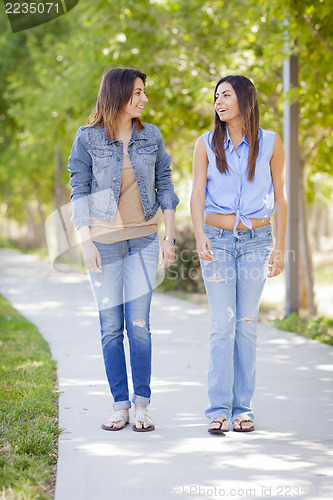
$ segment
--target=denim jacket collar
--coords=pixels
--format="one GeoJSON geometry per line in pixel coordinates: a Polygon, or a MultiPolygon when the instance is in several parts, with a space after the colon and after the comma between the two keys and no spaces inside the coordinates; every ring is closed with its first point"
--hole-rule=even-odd
{"type": "MultiPolygon", "coordinates": [[[[133,120],[132,129],[132,134],[129,143],[130,144],[135,141],[142,140],[147,140],[148,138],[146,133],[144,133],[144,129],[143,129],[140,131],[138,131],[134,122],[133,120]]],[[[118,142],[118,139],[114,138],[108,139],[107,137],[107,141],[111,144],[118,142]]],[[[106,128],[104,128],[105,132],[106,135],[106,128]]]]}

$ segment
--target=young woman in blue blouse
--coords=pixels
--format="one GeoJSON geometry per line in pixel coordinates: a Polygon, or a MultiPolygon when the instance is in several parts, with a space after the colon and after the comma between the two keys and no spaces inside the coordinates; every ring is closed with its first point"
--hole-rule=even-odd
{"type": "Polygon", "coordinates": [[[214,96],[215,116],[213,130],[202,135],[196,142],[193,163],[193,189],[191,199],[191,211],[196,241],[196,245],[211,311],[210,356],[208,378],[209,407],[205,410],[210,422],[208,432],[213,433],[223,433],[228,431],[228,421],[231,420],[234,431],[249,432],[254,430],[254,416],[250,406],[255,384],[256,330],[260,299],[266,278],[276,276],[283,271],[287,212],[287,203],[285,191],[285,160],[282,142],[279,136],[272,132],[259,127],[259,112],[256,91],[250,80],[238,75],[224,77],[217,83],[214,96]],[[270,218],[275,208],[276,240],[273,250],[270,218]]]}
{"type": "Polygon", "coordinates": [[[174,232],[175,210],[179,200],[175,193],[171,179],[171,156],[166,152],[161,134],[157,127],[140,121],[143,110],[148,101],[145,92],[146,74],[130,68],[113,68],[103,75],[96,103],[88,125],[79,128],[75,138],[68,164],[72,191],[73,213],[72,221],[78,229],[82,240],[85,263],[90,273],[91,281],[99,312],[103,354],[107,377],[114,402],[113,406],[114,412],[101,428],[110,431],[119,431],[129,423],[130,402],[123,338],[123,333],[126,326],[129,343],[131,368],[134,393],[132,399],[135,409],[135,424],[132,429],[140,433],[156,429],[147,410],[150,400],[151,355],[150,306],[158,263],[165,268],[174,261],[174,232]],[[160,206],[163,213],[166,233],[159,248],[156,212],[160,206]]]}

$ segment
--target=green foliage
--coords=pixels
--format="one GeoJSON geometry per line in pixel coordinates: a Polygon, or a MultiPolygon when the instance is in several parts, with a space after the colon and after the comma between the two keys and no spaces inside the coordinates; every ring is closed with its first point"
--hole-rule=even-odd
{"type": "Polygon", "coordinates": [[[307,337],[333,346],[333,320],[323,316],[316,318],[312,318],[308,320],[303,320],[295,313],[291,313],[289,316],[282,319],[276,319],[274,322],[276,327],[280,329],[296,333],[307,337]]]}
{"type": "Polygon", "coordinates": [[[36,327],[20,315],[4,298],[0,296],[0,346],[1,350],[0,367],[0,398],[1,402],[0,415],[0,490],[5,491],[5,498],[34,498],[47,499],[51,498],[52,478],[56,464],[56,451],[59,432],[57,420],[57,403],[58,395],[55,389],[55,363],[52,359],[47,342],[42,338],[36,327]]]}
{"type": "Polygon", "coordinates": [[[18,246],[10,242],[6,239],[0,236],[0,248],[16,249],[17,250],[22,251],[22,249],[18,246]]]}
{"type": "MultiPolygon", "coordinates": [[[[330,23],[333,13],[333,3],[319,0],[296,1],[282,0],[241,0],[237,3],[219,0],[140,0],[125,0],[120,3],[113,0],[99,0],[94,2],[80,2],[73,11],[51,22],[14,35],[5,16],[0,19],[0,48],[3,55],[0,64],[0,200],[7,205],[7,215],[21,222],[25,220],[24,203],[40,199],[42,210],[47,214],[52,210],[55,172],[55,151],[59,150],[65,165],[77,127],[86,123],[97,94],[101,75],[106,68],[116,65],[137,67],[148,73],[147,92],[150,102],[145,111],[144,120],[158,125],[161,129],[168,149],[172,155],[176,182],[190,176],[193,146],[197,137],[211,126],[213,115],[213,89],[219,77],[228,73],[244,73],[253,80],[258,90],[262,125],[282,134],[283,97],[282,92],[282,72],[285,47],[289,53],[300,53],[300,89],[286,97],[291,100],[299,96],[300,110],[300,146],[301,160],[313,185],[317,181],[316,174],[329,175],[333,173],[332,147],[333,71],[331,62],[333,39],[330,23]]],[[[68,174],[64,168],[62,182],[68,183],[68,174]]],[[[333,189],[326,189],[323,197],[330,198],[333,189]]],[[[309,187],[309,201],[315,192],[309,187]]]]}

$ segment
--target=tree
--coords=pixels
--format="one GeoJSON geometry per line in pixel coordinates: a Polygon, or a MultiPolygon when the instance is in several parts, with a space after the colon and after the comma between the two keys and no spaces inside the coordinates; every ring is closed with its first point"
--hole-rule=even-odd
{"type": "MultiPolygon", "coordinates": [[[[213,89],[220,76],[229,73],[244,73],[253,80],[258,90],[262,125],[282,133],[282,68],[287,19],[289,20],[290,52],[300,53],[300,90],[288,98],[300,98],[300,146],[309,200],[314,197],[313,184],[318,185],[318,174],[324,179],[333,174],[331,109],[332,105],[332,36],[329,25],[333,8],[329,2],[288,0],[241,0],[236,4],[228,0],[166,0],[157,2],[153,0],[125,0],[121,2],[100,0],[92,3],[80,2],[74,10],[59,19],[13,36],[8,26],[3,26],[0,44],[5,57],[1,63],[1,121],[1,158],[0,163],[1,197],[8,204],[12,216],[23,222],[23,199],[35,203],[37,193],[44,212],[48,213],[53,207],[55,151],[59,151],[65,166],[77,127],[85,123],[95,100],[102,72],[108,67],[115,65],[138,67],[148,73],[147,91],[150,101],[144,119],[156,123],[161,129],[172,156],[175,179],[186,185],[190,172],[194,140],[211,126],[213,115],[213,89]]],[[[65,185],[69,178],[65,168],[61,179],[65,185]]]]}

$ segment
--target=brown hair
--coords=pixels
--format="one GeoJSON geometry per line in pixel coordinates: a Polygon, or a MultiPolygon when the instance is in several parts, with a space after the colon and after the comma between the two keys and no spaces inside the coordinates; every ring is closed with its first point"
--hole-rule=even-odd
{"type": "MultiPolygon", "coordinates": [[[[104,72],[101,82],[96,103],[89,118],[88,123],[94,126],[105,126],[107,130],[107,138],[115,138],[116,133],[117,121],[120,114],[125,105],[131,100],[134,86],[135,78],[140,77],[145,86],[146,78],[146,74],[130,68],[114,68],[104,72]]],[[[133,120],[138,130],[142,130],[144,126],[142,122],[139,118],[134,118],[133,120]]]]}
{"type": "MultiPolygon", "coordinates": [[[[253,180],[255,173],[255,169],[259,146],[258,131],[259,133],[259,110],[256,89],[249,79],[240,75],[230,75],[219,80],[215,88],[214,95],[214,103],[216,100],[216,93],[220,84],[227,81],[232,87],[236,94],[237,98],[244,131],[247,137],[249,144],[249,152],[247,168],[249,182],[253,180]]],[[[222,173],[228,173],[229,169],[226,159],[224,146],[227,135],[227,124],[220,119],[216,111],[215,112],[212,143],[212,148],[216,156],[216,162],[218,170],[222,173]]]]}

